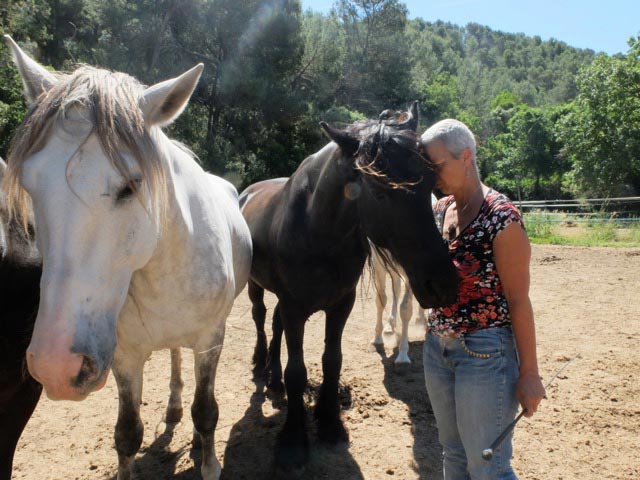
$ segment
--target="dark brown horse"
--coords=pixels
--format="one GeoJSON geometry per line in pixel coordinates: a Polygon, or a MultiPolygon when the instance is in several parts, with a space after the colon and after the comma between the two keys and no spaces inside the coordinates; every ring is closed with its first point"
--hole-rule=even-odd
{"type": "MultiPolygon", "coordinates": [[[[0,480],[10,480],[14,453],[19,438],[39,399],[42,388],[28,373],[25,362],[25,351],[30,341],[39,304],[39,283],[42,270],[40,257],[31,239],[26,235],[22,226],[10,219],[4,205],[3,191],[0,191],[0,480]]],[[[1,184],[5,163],[0,158],[0,182],[1,184]]]]}
{"type": "Polygon", "coordinates": [[[263,300],[264,289],[276,293],[278,300],[274,313],[274,333],[269,354],[270,388],[281,389],[280,340],[284,328],[288,351],[285,379],[288,407],[286,422],[278,437],[276,449],[276,464],[279,469],[296,472],[308,461],[308,447],[303,400],[307,377],[303,354],[304,323],[314,312],[322,310],[326,313],[325,349],[322,360],[323,380],[315,410],[319,437],[330,444],[348,440],[348,434],[341,421],[337,392],[342,360],[341,339],[344,326],[354,304],[357,284],[369,251],[367,236],[377,245],[388,250],[408,274],[414,294],[423,307],[447,304],[454,300],[457,278],[437,229],[428,199],[435,182],[434,170],[417,148],[418,111],[415,102],[408,113],[395,120],[357,122],[345,130],[337,130],[322,122],[322,127],[333,142],[306,158],[290,178],[263,181],[248,187],[240,196],[241,207],[252,234],[254,254],[248,289],[258,334],[254,360],[258,369],[266,364],[267,354],[264,326],[266,310],[263,300]]]}

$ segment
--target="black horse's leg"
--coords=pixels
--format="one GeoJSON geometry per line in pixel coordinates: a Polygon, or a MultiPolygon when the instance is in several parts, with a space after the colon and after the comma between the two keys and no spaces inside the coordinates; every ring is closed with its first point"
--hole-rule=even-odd
{"type": "Polygon", "coordinates": [[[144,429],[140,416],[140,409],[142,389],[143,368],[147,355],[138,354],[134,355],[130,354],[124,355],[116,350],[112,370],[117,383],[119,398],[118,418],[115,429],[115,443],[118,456],[118,473],[117,480],[130,480],[133,475],[133,462],[142,442],[144,429]]]}
{"type": "Polygon", "coordinates": [[[249,278],[248,285],[248,292],[250,300],[252,304],[252,316],[256,327],[257,339],[252,361],[254,365],[254,373],[261,373],[265,368],[267,357],[267,346],[266,335],[264,327],[265,326],[266,308],[264,302],[264,289],[249,278]]]}
{"type": "MultiPolygon", "coordinates": [[[[41,385],[35,381],[32,377],[29,376],[25,379],[16,378],[16,383],[19,383],[18,389],[14,392],[4,401],[0,407],[0,452],[0,480],[10,480],[11,476],[14,453],[19,439],[38,402],[42,389],[41,385]]],[[[21,376],[21,373],[16,376],[21,376]]]]}
{"type": "Polygon", "coordinates": [[[287,416],[283,430],[278,434],[276,449],[276,466],[286,472],[293,472],[304,467],[308,460],[309,452],[303,395],[307,382],[307,372],[304,362],[303,350],[304,328],[308,315],[294,308],[288,308],[281,300],[280,305],[280,318],[283,325],[288,351],[288,360],[285,372],[285,384],[288,400],[287,416]]]}
{"type": "Polygon", "coordinates": [[[214,393],[216,371],[222,348],[224,336],[224,327],[220,331],[215,333],[211,341],[198,345],[194,349],[196,384],[196,389],[191,410],[194,428],[200,436],[202,448],[202,459],[201,472],[203,480],[216,480],[220,477],[221,467],[215,453],[215,440],[214,435],[219,416],[218,406],[214,393]]]}
{"type": "Polygon", "coordinates": [[[353,307],[356,295],[354,290],[333,308],[326,310],[325,345],[325,350],[322,358],[323,374],[323,382],[321,386],[315,412],[320,440],[333,444],[342,441],[348,441],[348,433],[340,418],[340,406],[338,400],[338,390],[340,374],[342,363],[341,338],[346,321],[353,307]]]}
{"type": "Polygon", "coordinates": [[[284,392],[284,386],[282,382],[281,345],[283,330],[282,320],[280,317],[280,313],[279,302],[274,309],[272,325],[273,333],[269,348],[268,361],[266,369],[269,375],[268,384],[268,389],[275,393],[279,394],[284,392]]]}

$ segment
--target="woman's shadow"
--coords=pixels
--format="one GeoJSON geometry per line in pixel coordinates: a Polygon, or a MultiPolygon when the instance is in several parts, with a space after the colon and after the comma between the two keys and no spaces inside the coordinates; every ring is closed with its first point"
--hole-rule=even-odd
{"type": "Polygon", "coordinates": [[[422,359],[423,341],[414,341],[409,343],[409,356],[412,363],[408,366],[397,367],[394,363],[397,347],[393,355],[387,356],[383,345],[376,348],[384,368],[384,386],[391,397],[400,400],[406,404],[409,410],[409,419],[411,423],[411,432],[414,438],[413,445],[413,451],[415,462],[415,468],[420,480],[439,480],[443,479],[442,468],[442,450],[438,440],[436,423],[426,390],[422,359]]]}

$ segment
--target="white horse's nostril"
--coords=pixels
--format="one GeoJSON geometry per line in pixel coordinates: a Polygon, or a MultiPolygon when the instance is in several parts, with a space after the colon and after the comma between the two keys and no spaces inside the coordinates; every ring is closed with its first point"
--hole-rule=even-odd
{"type": "Polygon", "coordinates": [[[84,355],[82,357],[83,361],[79,371],[73,382],[73,386],[77,388],[81,388],[86,385],[96,380],[99,374],[96,361],[92,358],[88,356],[84,355]]]}

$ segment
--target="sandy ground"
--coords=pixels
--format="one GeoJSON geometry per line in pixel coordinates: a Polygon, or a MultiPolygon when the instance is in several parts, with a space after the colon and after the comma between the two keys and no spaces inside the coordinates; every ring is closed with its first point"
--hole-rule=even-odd
{"type": "MultiPolygon", "coordinates": [[[[580,352],[581,357],[566,368],[549,389],[547,399],[534,419],[523,419],[515,430],[514,466],[521,479],[560,480],[640,479],[640,459],[637,452],[640,438],[640,349],[640,250],[534,246],[531,295],[537,319],[540,369],[545,381],[565,362],[580,352]]],[[[383,353],[370,348],[375,318],[373,287],[364,285],[343,336],[344,356],[341,395],[344,419],[352,437],[349,447],[331,449],[317,444],[312,432],[312,458],[304,479],[441,479],[440,454],[434,420],[425,391],[421,362],[423,329],[412,326],[410,370],[400,373],[393,366],[395,338],[389,336],[383,353]]],[[[216,453],[224,466],[223,479],[273,479],[273,444],[285,415],[252,380],[250,361],[255,338],[247,294],[242,292],[228,320],[227,332],[216,387],[221,413],[217,431],[216,453]]],[[[115,383],[111,377],[105,388],[81,403],[52,402],[43,397],[21,440],[14,465],[14,479],[115,479],[117,461],[112,434],[118,408],[115,383]]],[[[188,415],[176,426],[168,429],[162,420],[168,396],[169,352],[156,352],[146,366],[142,414],[145,427],[144,441],[135,466],[137,479],[199,479],[199,452],[191,452],[191,421],[188,415]]],[[[309,405],[320,381],[323,316],[318,313],[308,322],[305,347],[310,382],[309,405]]],[[[193,394],[192,353],[184,350],[185,414],[193,394]]]]}

